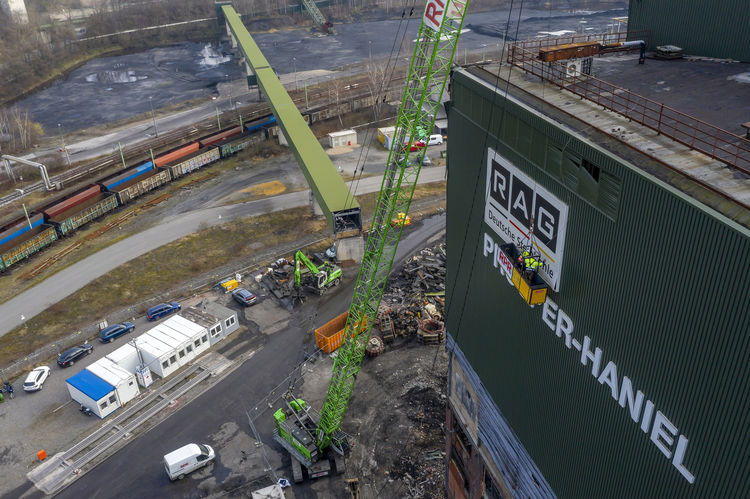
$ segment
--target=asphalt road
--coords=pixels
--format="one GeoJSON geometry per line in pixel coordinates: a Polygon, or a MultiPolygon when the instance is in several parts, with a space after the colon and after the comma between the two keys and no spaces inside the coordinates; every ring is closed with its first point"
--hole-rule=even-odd
{"type": "MultiPolygon", "coordinates": [[[[199,230],[202,225],[217,225],[234,219],[278,211],[306,205],[309,201],[309,191],[305,190],[281,195],[245,203],[201,209],[189,212],[122,240],[107,248],[76,263],[49,277],[42,283],[28,290],[0,305],[0,337],[23,323],[22,317],[29,319],[65,297],[73,293],[93,280],[118,266],[154,249],[199,230]]],[[[419,180],[419,184],[443,180],[445,176],[445,169],[441,167],[423,169],[419,180]]],[[[377,176],[361,179],[357,189],[358,193],[374,192],[380,188],[382,178],[377,176]]]]}
{"type": "MultiPolygon", "coordinates": [[[[246,413],[255,404],[283,381],[301,359],[301,352],[312,348],[309,344],[309,325],[302,330],[295,318],[317,317],[313,320],[314,328],[347,309],[350,303],[354,283],[353,272],[340,287],[319,299],[314,297],[297,309],[289,322],[289,326],[271,335],[266,335],[261,331],[252,334],[256,344],[262,345],[255,355],[209,390],[179,409],[147,434],[141,436],[56,496],[62,498],[97,497],[200,497],[195,480],[189,477],[180,482],[170,483],[163,469],[162,455],[189,442],[207,442],[217,434],[222,426],[230,422],[236,423],[243,432],[250,434],[246,413]]],[[[400,243],[394,263],[395,268],[407,257],[423,247],[428,239],[444,230],[445,215],[438,215],[415,224],[406,231],[400,243]]],[[[272,448],[278,447],[272,440],[272,411],[268,410],[254,421],[263,442],[272,448]]],[[[221,462],[222,449],[217,447],[218,460],[211,473],[220,484],[227,476],[231,467],[221,462]]],[[[270,452],[269,459],[272,467],[285,476],[291,475],[278,452],[270,452]]],[[[304,485],[295,487],[296,497],[315,497],[309,489],[304,485]]],[[[24,497],[41,497],[41,493],[35,492],[24,497]]],[[[254,477],[260,470],[253,470],[254,477]]]]}

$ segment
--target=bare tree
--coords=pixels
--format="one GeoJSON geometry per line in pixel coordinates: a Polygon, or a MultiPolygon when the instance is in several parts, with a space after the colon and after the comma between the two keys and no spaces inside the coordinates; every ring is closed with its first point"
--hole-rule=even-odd
{"type": "Polygon", "coordinates": [[[342,128],[344,127],[343,122],[341,115],[340,103],[341,93],[343,89],[343,84],[341,80],[336,78],[333,78],[328,81],[329,100],[329,104],[335,104],[335,107],[338,118],[342,128]]]}

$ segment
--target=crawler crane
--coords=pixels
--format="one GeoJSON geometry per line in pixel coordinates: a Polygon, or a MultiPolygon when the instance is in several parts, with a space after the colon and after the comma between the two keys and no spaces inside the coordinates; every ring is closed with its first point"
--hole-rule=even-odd
{"type": "MultiPolygon", "coordinates": [[[[285,398],[286,405],[274,413],[275,424],[274,439],[292,454],[295,480],[302,480],[299,462],[306,467],[311,477],[329,474],[328,456],[338,461],[348,447],[346,436],[340,429],[364,355],[372,327],[405,223],[392,223],[392,220],[406,219],[426,148],[415,150],[416,160],[409,162],[409,149],[392,148],[389,155],[352,300],[341,346],[334,361],[331,379],[322,408],[318,414],[304,400],[294,397],[290,392],[285,398]]],[[[468,3],[462,0],[427,0],[398,115],[394,144],[411,143],[424,136],[424,131],[433,129],[435,117],[449,74],[468,3]]]]}

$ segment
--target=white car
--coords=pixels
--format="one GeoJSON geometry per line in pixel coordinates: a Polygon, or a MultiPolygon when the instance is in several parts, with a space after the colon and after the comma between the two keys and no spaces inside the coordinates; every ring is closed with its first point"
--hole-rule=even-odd
{"type": "Polygon", "coordinates": [[[50,368],[46,366],[37,367],[29,373],[23,385],[24,391],[28,392],[41,390],[44,382],[48,377],[50,373],[50,368]]]}

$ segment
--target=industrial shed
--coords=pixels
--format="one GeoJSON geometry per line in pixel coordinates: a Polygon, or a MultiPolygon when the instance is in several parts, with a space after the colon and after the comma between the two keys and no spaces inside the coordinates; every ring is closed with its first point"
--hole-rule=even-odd
{"type": "Polygon", "coordinates": [[[218,303],[205,300],[199,306],[183,309],[181,313],[192,322],[203,326],[209,333],[210,346],[214,345],[239,328],[236,312],[218,303]]]}
{"type": "Polygon", "coordinates": [[[119,408],[121,404],[114,386],[100,378],[88,370],[84,369],[75,375],[65,381],[72,399],[81,405],[87,407],[95,414],[101,418],[104,418],[119,408]]]}
{"type": "Polygon", "coordinates": [[[114,386],[121,405],[125,404],[139,395],[139,389],[135,374],[121,367],[106,357],[105,356],[85,369],[111,385],[114,386]]]}

